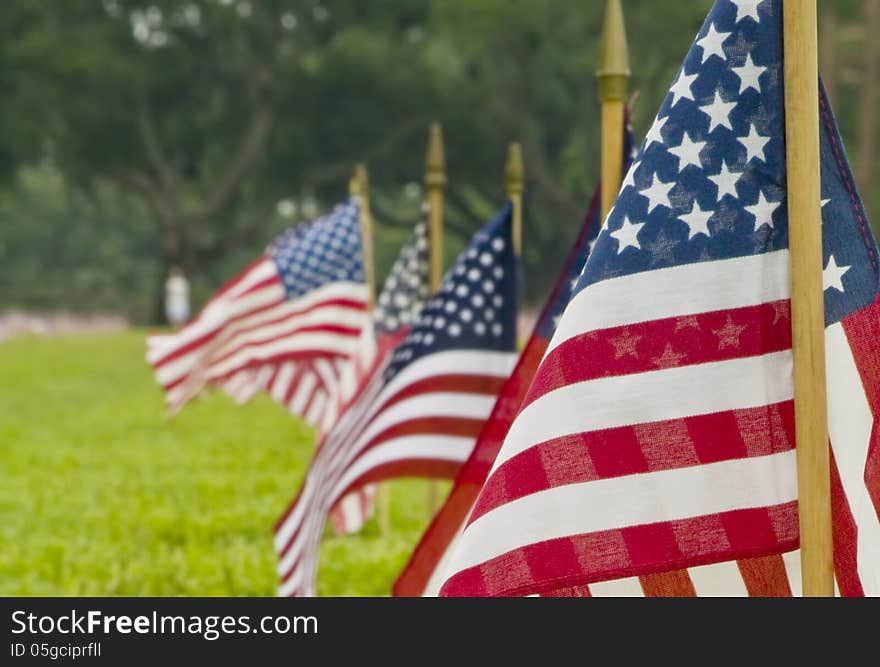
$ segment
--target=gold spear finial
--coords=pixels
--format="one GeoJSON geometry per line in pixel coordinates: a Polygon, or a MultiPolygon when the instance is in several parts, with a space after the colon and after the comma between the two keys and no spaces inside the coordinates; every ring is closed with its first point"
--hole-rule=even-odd
{"type": "Polygon", "coordinates": [[[349,195],[352,197],[360,197],[360,182],[357,171],[356,169],[349,180],[349,195]]]}
{"type": "Polygon", "coordinates": [[[521,256],[522,238],[522,195],[524,187],[524,170],[521,145],[517,142],[512,142],[509,146],[507,160],[505,167],[505,178],[506,192],[513,205],[512,236],[515,251],[517,256],[521,256]]]}
{"type": "Polygon", "coordinates": [[[609,100],[616,100],[625,101],[627,96],[628,82],[631,73],[630,68],[627,41],[623,13],[620,0],[607,0],[597,71],[599,82],[600,99],[604,101],[609,100]]]}
{"type": "Polygon", "coordinates": [[[515,194],[522,193],[523,189],[524,171],[521,146],[519,142],[512,142],[509,146],[507,160],[505,168],[505,175],[506,189],[508,194],[515,194]]]}
{"type": "Polygon", "coordinates": [[[359,192],[365,196],[368,192],[368,173],[364,163],[358,163],[355,168],[355,178],[358,182],[359,192]]]}
{"type": "Polygon", "coordinates": [[[445,186],[446,182],[446,169],[443,142],[442,126],[439,123],[433,122],[430,127],[428,149],[427,153],[426,184],[428,188],[445,186]]]}

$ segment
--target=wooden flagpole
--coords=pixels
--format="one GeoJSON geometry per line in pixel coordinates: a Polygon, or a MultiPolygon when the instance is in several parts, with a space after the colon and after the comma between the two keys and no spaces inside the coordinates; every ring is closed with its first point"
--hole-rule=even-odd
{"type": "Polygon", "coordinates": [[[522,245],[522,197],[524,186],[524,171],[521,146],[517,141],[509,144],[507,160],[505,167],[505,181],[506,193],[512,204],[512,233],[514,248],[517,257],[521,257],[522,245]]]}
{"type": "MultiPolygon", "coordinates": [[[[429,212],[429,290],[432,295],[439,289],[443,272],[443,235],[444,191],[447,179],[442,131],[441,124],[434,122],[430,127],[426,161],[425,183],[427,188],[429,212]]],[[[429,485],[428,498],[429,511],[433,517],[439,505],[439,490],[437,481],[431,481],[429,485]]]]}
{"type": "Polygon", "coordinates": [[[827,416],[824,335],[824,308],[819,136],[817,14],[816,0],[783,0],[784,88],[787,176],[787,199],[791,271],[791,311],[801,553],[803,592],[805,596],[834,596],[829,450],[827,416]]]}
{"type": "Polygon", "coordinates": [[[624,107],[627,95],[630,72],[627,42],[621,0],[607,0],[597,72],[602,121],[601,132],[601,211],[603,224],[615,201],[622,181],[624,117],[624,107]]]}
{"type": "MultiPolygon", "coordinates": [[[[519,270],[522,271],[522,198],[524,187],[524,170],[521,145],[517,141],[509,144],[507,159],[505,166],[505,187],[507,196],[512,205],[512,237],[514,249],[519,265],[519,270]]],[[[518,327],[515,333],[515,339],[519,348],[520,334],[518,327]]]]}
{"type": "MultiPolygon", "coordinates": [[[[374,239],[372,219],[370,206],[368,173],[365,165],[361,163],[356,166],[355,173],[349,184],[350,194],[359,198],[364,270],[368,290],[367,303],[367,310],[371,317],[375,303],[376,289],[374,251],[374,239]]],[[[376,509],[380,531],[383,537],[387,537],[391,530],[390,507],[390,491],[387,483],[381,483],[377,485],[376,496],[376,509]]]]}

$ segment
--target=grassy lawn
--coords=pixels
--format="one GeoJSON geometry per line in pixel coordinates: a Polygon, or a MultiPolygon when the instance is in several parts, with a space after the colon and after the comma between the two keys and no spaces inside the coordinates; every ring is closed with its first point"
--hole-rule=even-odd
{"type": "MultiPolygon", "coordinates": [[[[118,334],[50,339],[22,338],[0,344],[0,595],[274,595],[276,579],[271,527],[297,489],[313,450],[313,433],[262,395],[243,408],[217,393],[188,406],[173,421],[166,420],[161,394],[144,359],[144,331],[118,334]]],[[[381,537],[374,518],[358,536],[336,537],[328,532],[322,547],[319,586],[320,595],[385,595],[427,522],[427,483],[418,479],[391,483],[392,535],[381,537]]]]}

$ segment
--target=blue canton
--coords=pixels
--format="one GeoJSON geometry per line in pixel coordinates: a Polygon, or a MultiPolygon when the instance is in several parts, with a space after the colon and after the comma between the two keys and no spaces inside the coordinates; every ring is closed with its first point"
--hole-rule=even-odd
{"type": "MultiPolygon", "coordinates": [[[[788,248],[783,90],[781,0],[718,0],[700,31],[638,153],[576,288],[613,277],[688,263],[734,258],[788,248]]],[[[831,323],[872,301],[877,292],[877,252],[864,223],[864,212],[855,192],[845,159],[835,159],[843,151],[829,110],[821,137],[826,288],[826,322],[831,323]]]]}
{"type": "Polygon", "coordinates": [[[285,287],[287,300],[292,300],[326,284],[339,281],[364,282],[365,278],[363,261],[359,211],[357,200],[351,198],[337,206],[327,215],[289,229],[277,237],[267,249],[267,253],[273,260],[285,287]]]}
{"type": "Polygon", "coordinates": [[[454,349],[470,349],[514,351],[516,342],[517,282],[516,259],[512,246],[511,227],[512,206],[508,203],[497,216],[480,231],[446,274],[436,295],[427,303],[406,337],[395,351],[385,375],[386,382],[413,362],[435,352],[454,349]]]}
{"type": "Polygon", "coordinates": [[[429,296],[428,273],[428,226],[426,218],[427,208],[423,212],[423,217],[417,224],[409,240],[405,243],[388,276],[379,295],[373,315],[375,330],[391,334],[412,324],[429,296]]]}

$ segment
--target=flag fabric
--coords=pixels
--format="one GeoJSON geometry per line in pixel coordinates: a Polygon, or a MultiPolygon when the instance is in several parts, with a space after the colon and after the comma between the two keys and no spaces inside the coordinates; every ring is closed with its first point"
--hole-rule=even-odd
{"type": "Polygon", "coordinates": [[[196,319],[176,333],[149,337],[147,359],[153,365],[158,382],[163,386],[170,411],[175,412],[208,385],[221,386],[239,401],[263,387],[275,387],[279,369],[293,368],[298,383],[285,385],[291,410],[314,425],[320,423],[338,385],[340,370],[354,351],[368,319],[366,310],[367,290],[364,280],[359,209],[356,199],[350,198],[325,216],[290,229],[278,236],[259,259],[228,283],[206,305],[196,319]]]}
{"type": "Polygon", "coordinates": [[[400,476],[452,477],[467,458],[499,390],[515,362],[516,262],[511,240],[511,209],[509,205],[476,236],[443,279],[440,287],[393,353],[377,359],[368,382],[363,386],[318,449],[297,497],[275,526],[275,548],[279,557],[280,595],[315,595],[318,548],[328,511],[341,496],[364,484],[400,476]]]}
{"type": "MultiPolygon", "coordinates": [[[[343,390],[337,393],[335,399],[336,405],[327,414],[323,428],[326,433],[348,404],[359,388],[370,381],[372,371],[380,366],[377,360],[386,357],[405,337],[429,297],[427,207],[408,241],[404,244],[379,293],[373,313],[373,330],[362,338],[361,351],[349,368],[350,381],[343,383],[343,390]]],[[[376,484],[365,484],[354,489],[339,501],[330,513],[330,519],[337,534],[350,534],[360,530],[373,513],[376,484]]]]}
{"type": "MultiPolygon", "coordinates": [[[[782,57],[781,1],[718,0],[694,43],[628,175],[479,497],[444,576],[441,595],[589,594],[608,585],[634,586],[649,594],[645,581],[662,581],[676,594],[703,593],[695,578],[723,580],[749,594],[790,594],[798,540],[797,489],[794,432],[782,57]]],[[[825,94],[820,99],[826,337],[836,584],[841,595],[880,595],[880,428],[880,316],[878,255],[825,94]]]]}
{"type": "MultiPolygon", "coordinates": [[[[393,587],[393,594],[397,596],[437,595],[447,557],[454,549],[462,529],[536,371],[563,311],[576,285],[583,266],[601,228],[600,191],[593,197],[578,235],[558,277],[513,370],[499,393],[498,399],[478,438],[472,453],[457,475],[453,486],[444,503],[435,515],[393,587]]],[[[624,172],[635,157],[632,129],[627,119],[624,141],[624,172]]]]}

